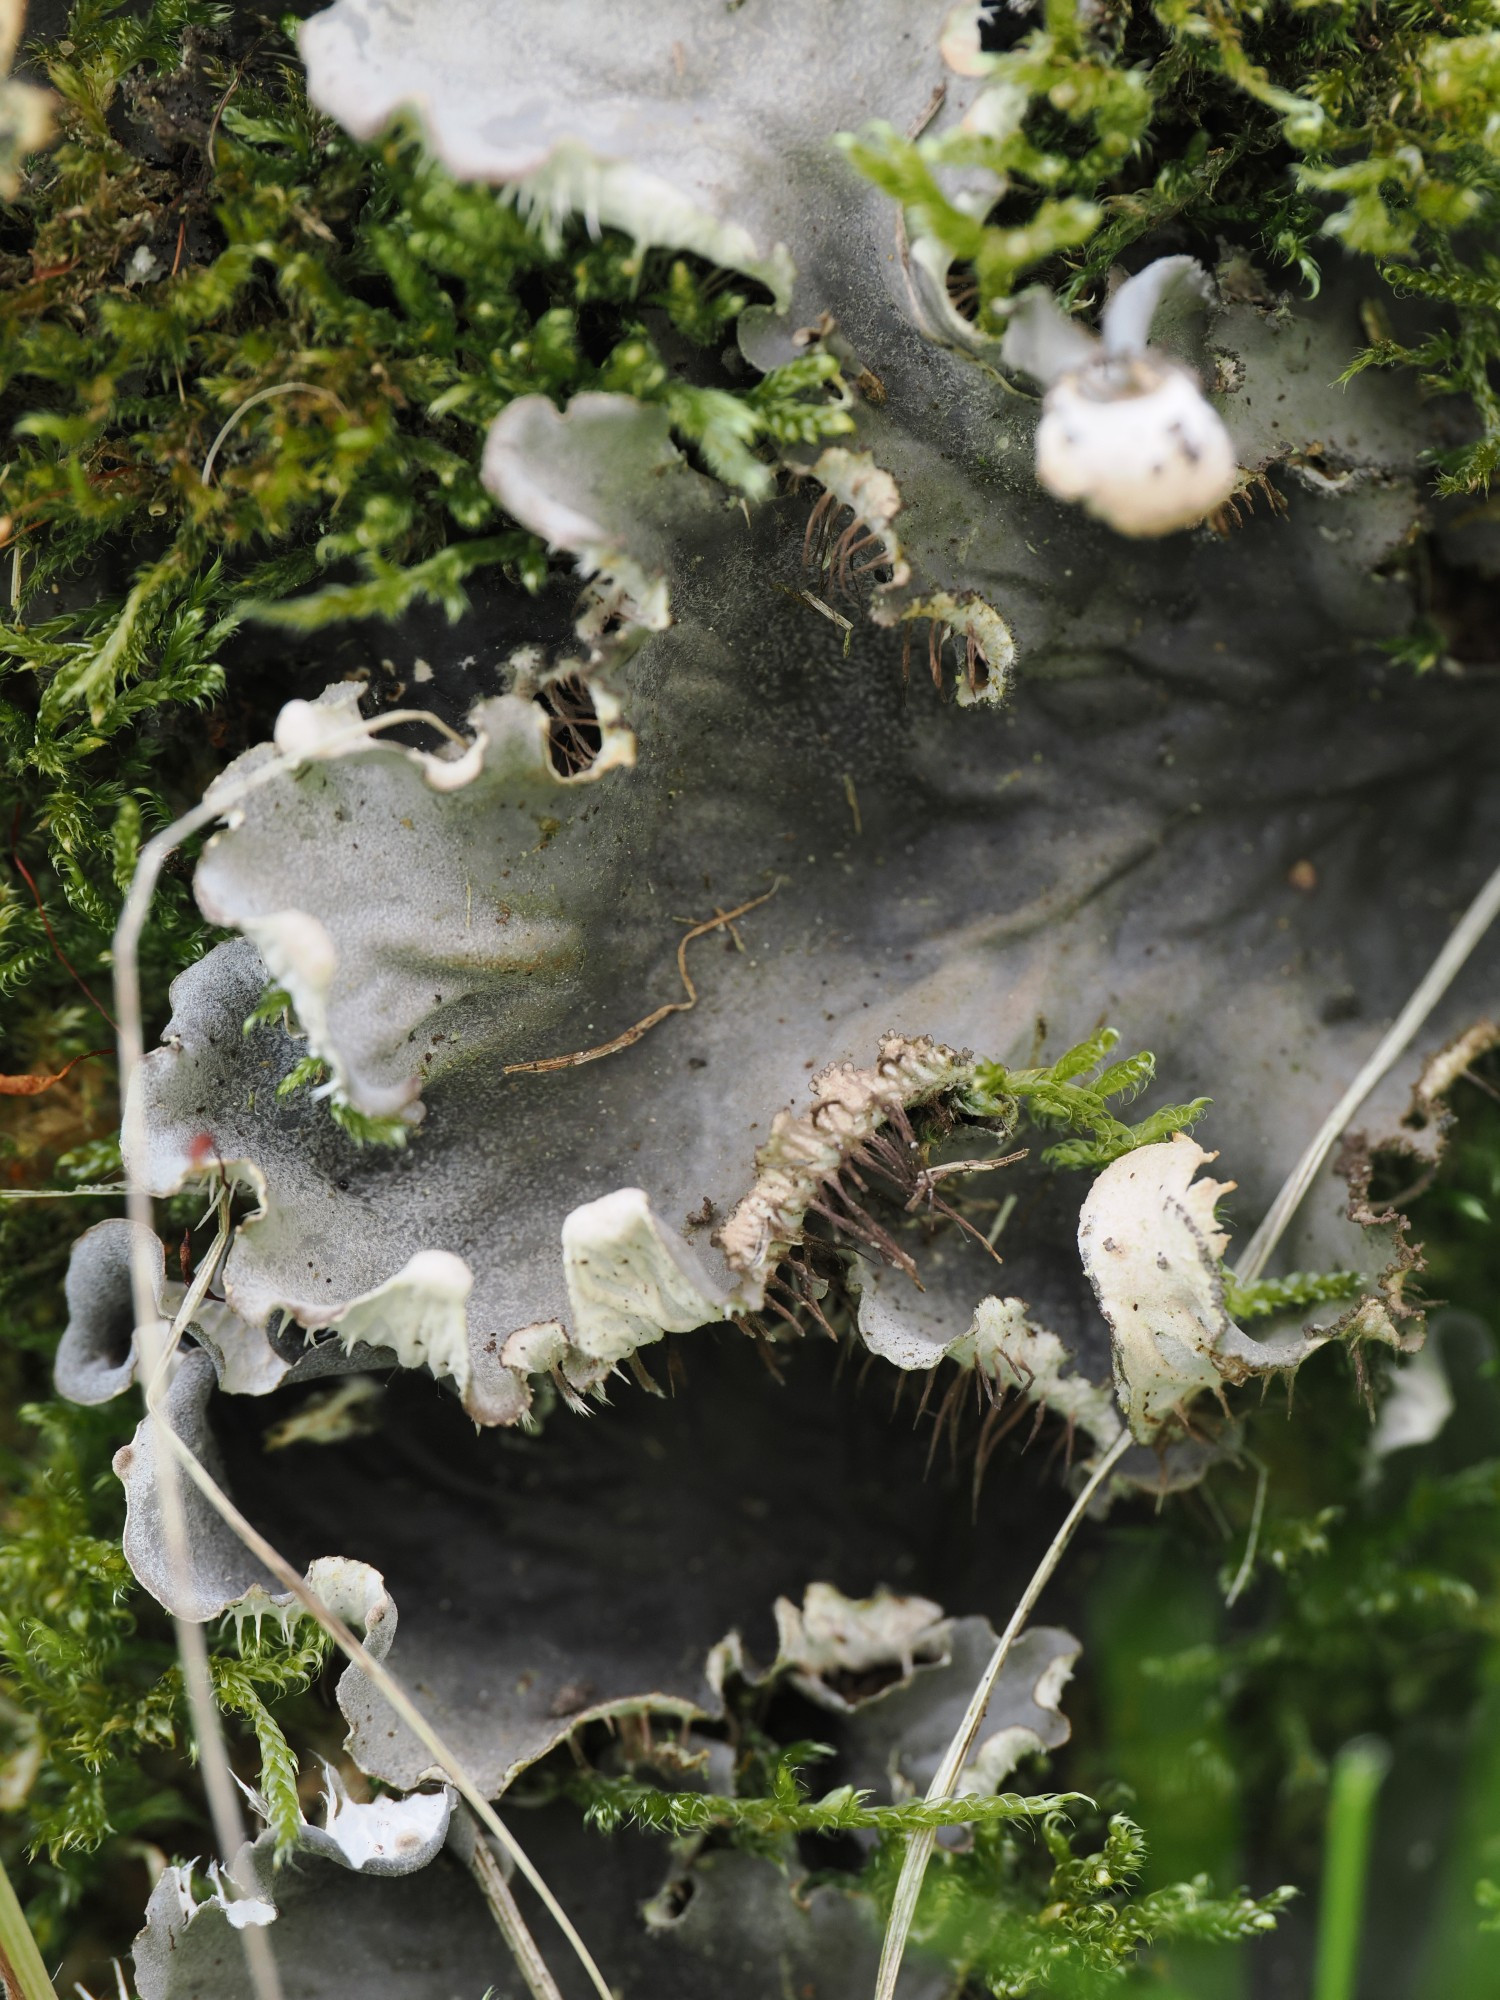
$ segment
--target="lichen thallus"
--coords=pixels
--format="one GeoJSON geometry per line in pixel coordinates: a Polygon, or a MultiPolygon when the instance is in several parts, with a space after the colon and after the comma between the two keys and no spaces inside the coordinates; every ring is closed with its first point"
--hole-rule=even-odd
{"type": "MultiPolygon", "coordinates": [[[[150,1251],[151,1199],[137,1175],[129,1176],[126,1212],[143,1227],[135,1240],[131,1268],[134,1314],[140,1331],[146,1404],[161,1473],[163,1523],[171,1562],[185,1573],[187,1553],[178,1471],[184,1472],[225,1523],[381,1693],[455,1786],[483,1827],[511,1856],[561,1930],[601,2000],[611,2000],[611,1989],[564,1909],[459,1759],[398,1681],[237,1508],[163,1417],[158,1403],[171,1351],[229,1244],[229,1207],[219,1196],[216,1242],[171,1327],[164,1334],[156,1319],[150,1251]]],[[[1299,1160],[1235,1270],[1243,1284],[1258,1277],[1347,1119],[1408,1047],[1500,910],[1499,867],[1478,894],[1392,1026],[1299,1160]]],[[[142,851],[114,940],[122,1095],[127,1107],[127,1158],[139,1156],[141,1100],[129,1087],[144,1056],[138,952],[162,864],[180,843],[254,791],[304,764],[305,749],[276,756],[215,793],[155,836],[142,851]]],[[[1095,1464],[1012,1613],[928,1791],[932,1801],[950,1797],[1007,1656],[1092,1501],[1133,1440],[1125,1425],[1095,1464]]],[[[242,1845],[239,1811],[209,1678],[202,1629],[180,1618],[174,1620],[217,1841],[228,1858],[242,1845]]],[[[892,2000],[935,1835],[923,1829],[910,1835],[882,1949],[875,2000],[892,2000]]],[[[541,2000],[557,2000],[558,1990],[517,1910],[502,1927],[530,1991],[541,2000]]],[[[266,1932],[251,1925],[240,1932],[256,2000],[280,2000],[281,1987],[266,1932]]],[[[454,733],[426,712],[400,709],[327,738],[319,754],[336,756],[400,722],[422,721],[454,733]]]]}
{"type": "MultiPolygon", "coordinates": [[[[1324,1121],[1293,1168],[1234,1270],[1235,1281],[1245,1286],[1256,1282],[1346,1123],[1410,1045],[1500,911],[1500,870],[1498,866],[1481,888],[1384,1037],[1324,1121]]],[[[995,1649],[928,1791],[929,1801],[951,1795],[1008,1654],[1089,1506],[1132,1441],[1132,1432],[1123,1424],[1119,1435],[1096,1462],[1073,1505],[1036,1569],[995,1649]]],[[[935,1836],[923,1830],[910,1834],[885,1934],[875,2000],[892,2000],[935,1836]]]]}

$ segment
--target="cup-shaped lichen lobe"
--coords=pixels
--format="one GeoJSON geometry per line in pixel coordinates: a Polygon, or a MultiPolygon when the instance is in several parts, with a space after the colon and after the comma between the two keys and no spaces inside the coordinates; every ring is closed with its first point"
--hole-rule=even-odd
{"type": "MultiPolygon", "coordinates": [[[[210,1407],[229,1482],[244,1510],[295,1563],[335,1549],[379,1569],[400,1614],[389,1662],[488,1791],[496,1791],[591,1715],[637,1709],[680,1715],[723,1713],[709,1666],[712,1649],[738,1632],[749,1668],[763,1673],[777,1656],[772,1609],[779,1596],[798,1604],[810,1582],[829,1582],[856,1599],[881,1586],[934,1600],[950,1613],[999,1613],[1025,1577],[1036,1494],[1046,1454],[992,1466],[971,1509],[973,1454],[983,1410],[972,1392],[945,1419],[939,1450],[932,1452],[934,1407],[916,1422],[920,1388],[910,1385],[892,1409],[893,1376],[823,1338],[790,1344],[729,1327],[648,1355],[662,1395],[621,1379],[590,1416],[553,1403],[538,1431],[477,1430],[452,1396],[421,1376],[402,1374],[388,1384],[376,1431],[334,1442],[291,1444],[267,1456],[264,1439],[303,1397],[296,1388],[262,1399],[215,1397],[210,1407]]],[[[340,1687],[355,1757],[372,1774],[407,1787],[431,1761],[353,1671],[340,1687]]]]}

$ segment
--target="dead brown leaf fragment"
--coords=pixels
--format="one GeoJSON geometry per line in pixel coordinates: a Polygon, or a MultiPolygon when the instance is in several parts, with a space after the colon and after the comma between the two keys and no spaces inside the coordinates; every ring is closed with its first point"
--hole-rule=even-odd
{"type": "Polygon", "coordinates": [[[49,1074],[0,1074],[0,1096],[31,1096],[43,1093],[64,1080],[77,1065],[93,1058],[113,1053],[110,1049],[101,1048],[89,1051],[73,1059],[57,1072],[49,1074]]]}

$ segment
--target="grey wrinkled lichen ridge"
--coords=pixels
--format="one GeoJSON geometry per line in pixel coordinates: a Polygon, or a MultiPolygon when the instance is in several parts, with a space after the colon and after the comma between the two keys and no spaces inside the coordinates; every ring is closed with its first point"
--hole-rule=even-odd
{"type": "MultiPolygon", "coordinates": [[[[127,1511],[123,1539],[124,1552],[138,1580],[176,1616],[200,1623],[220,1615],[235,1601],[254,1589],[269,1594],[276,1580],[244,1546],[197,1489],[178,1479],[189,1559],[185,1575],[177,1573],[164,1528],[157,1445],[152,1417],[145,1417],[130,1442],[115,1452],[114,1470],[124,1485],[127,1511]]],[[[183,1355],[159,1405],[159,1416],[222,1485],[223,1466],[207,1414],[216,1379],[210,1355],[197,1349],[183,1355]]]]}
{"type": "Polygon", "coordinates": [[[139,1357],[130,1279],[131,1252],[138,1235],[147,1238],[153,1273],[156,1308],[160,1313],[166,1288],[165,1250],[151,1232],[123,1220],[111,1218],[92,1227],[76,1240],[71,1249],[65,1287],[68,1315],[54,1361],[54,1381],[59,1394],[79,1404],[100,1404],[122,1393],[135,1379],[139,1357]]]}

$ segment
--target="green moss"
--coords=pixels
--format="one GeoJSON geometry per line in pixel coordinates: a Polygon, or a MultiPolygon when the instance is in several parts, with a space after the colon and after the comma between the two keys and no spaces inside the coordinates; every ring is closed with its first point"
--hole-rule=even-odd
{"type": "MultiPolygon", "coordinates": [[[[1040,1841],[1001,1825],[977,1828],[970,1852],[942,1855],[928,1875],[912,1936],[914,1944],[965,1970],[968,1990],[1011,2000],[1038,1993],[1083,2000],[1138,1982],[1146,1953],[1181,1943],[1232,1944],[1264,1936],[1296,1892],[1286,1887],[1257,1898],[1245,1892],[1216,1895],[1207,1874],[1139,1893],[1150,1847],[1142,1830],[1126,1813],[1093,1810],[1073,1829],[1058,1815],[1040,1824],[1040,1841]]],[[[879,1907],[893,1894],[901,1857],[894,1843],[880,1853],[865,1879],[879,1907]]]]}
{"type": "Polygon", "coordinates": [[[1060,1129],[1073,1135],[1045,1149],[1041,1157],[1047,1164],[1062,1168],[1099,1170],[1125,1153],[1190,1129],[1209,1109],[1209,1098],[1162,1107],[1132,1126],[1119,1118],[1112,1107],[1132,1103],[1155,1079],[1155,1056],[1148,1051],[1113,1062],[1107,1060],[1120,1039],[1117,1031],[1107,1027],[1067,1051],[1051,1065],[1014,1070],[986,1060],[976,1063],[972,1080],[961,1097],[966,1114],[1001,1121],[1006,1132],[1014,1132],[1023,1120],[1041,1129],[1060,1129]]]}
{"type": "Polygon", "coordinates": [[[914,142],[883,126],[844,141],[856,165],[907,207],[916,225],[973,268],[980,322],[994,330],[1015,287],[1041,274],[1076,308],[1097,306],[1110,265],[1164,232],[1215,259],[1222,243],[1262,259],[1271,277],[1316,292],[1328,241],[1371,263],[1393,293],[1435,305],[1438,329],[1411,346],[1382,331],[1349,364],[1412,366],[1432,392],[1469,397],[1482,434],[1440,467],[1439,491],[1484,488],[1500,459],[1500,403],[1489,376],[1500,355],[1500,263],[1491,247],[1500,210],[1500,154],[1492,111],[1500,84],[1500,31],[1485,0],[1445,7],[1406,0],[1119,0],[1090,11],[1048,0],[1042,25],[992,60],[986,116],[972,128],[914,142]],[[984,168],[996,177],[996,209],[977,218],[943,194],[942,167],[984,168]]]}
{"type": "Polygon", "coordinates": [[[1358,1273],[1338,1271],[1330,1273],[1291,1273],[1279,1278],[1243,1285],[1226,1274],[1224,1294],[1225,1309],[1233,1319],[1246,1322],[1319,1304],[1339,1301],[1358,1296],[1365,1282],[1358,1273]]]}
{"type": "MultiPolygon", "coordinates": [[[[79,0],[64,40],[39,52],[59,101],[57,146],[33,160],[0,249],[0,427],[7,439],[1,543],[9,554],[8,620],[0,625],[0,749],[22,841],[65,907],[52,913],[64,950],[87,972],[97,969],[139,842],[222,761],[191,716],[223,698],[226,649],[249,617],[308,631],[340,618],[393,617],[423,601],[458,616],[474,571],[497,567],[530,590],[548,573],[542,543],[504,518],[477,477],[484,429],[513,397],[615,388],[666,405],[681,443],[746,492],[766,487],[765,448],[839,434],[850,425],[836,363],[818,351],[743,390],[689,379],[659,351],[648,317],[690,346],[714,344],[746,302],[745,291],[688,259],[642,255],[614,234],[592,242],[580,227],[545,240],[494,190],[457,183],[402,132],[371,148],[354,143],[310,109],[285,35],[266,24],[252,41],[213,0],[158,0],[139,17],[110,0],[79,0]]],[[[0,901],[0,992],[48,976],[53,950],[24,885],[12,879],[0,901]]],[[[154,930],[153,987],[203,940],[180,885],[168,885],[154,930]]]]}
{"type": "MultiPolygon", "coordinates": [[[[856,1870],[828,1867],[808,1877],[868,1898],[882,1922],[888,1914],[908,1834],[915,1829],[968,1826],[970,1838],[934,1851],[913,1932],[914,1955],[939,1956],[961,1973],[961,1992],[1009,1998],[1049,1992],[1081,2000],[1137,1982],[1147,1949],[1191,1940],[1222,1944],[1257,1938],[1271,1929],[1294,1892],[1283,1888],[1261,1897],[1216,1894],[1206,1872],[1139,1893],[1149,1845],[1140,1827],[1118,1807],[1129,1802],[1124,1787],[1108,1786],[1102,1803],[1075,1793],[1033,1791],[928,1802],[917,1797],[882,1805],[845,1784],[813,1799],[803,1776],[808,1766],[834,1754],[826,1745],[803,1741],[780,1746],[763,1732],[768,1690],[736,1682],[728,1689],[736,1748],[733,1795],[659,1789],[634,1769],[620,1776],[558,1758],[531,1775],[525,1790],[533,1798],[563,1795],[582,1807],[588,1823],[609,1834],[627,1823],[694,1843],[732,1844],[792,1867],[792,1837],[823,1839],[857,1830],[877,1836],[868,1859],[856,1870]]],[[[623,1754],[617,1743],[606,1751],[612,1763],[623,1754]]],[[[655,1752],[645,1749],[641,1767],[650,1769],[655,1752]]]]}
{"type": "Polygon", "coordinates": [[[172,1643],[161,1627],[142,1633],[132,1603],[137,1589],[119,1545],[121,1501],[108,1464],[110,1450],[128,1438],[132,1420],[121,1411],[81,1412],[56,1404],[23,1413],[40,1430],[39,1450],[28,1466],[7,1468],[17,1495],[7,1512],[0,1567],[0,1688],[11,1705],[9,1759],[13,1773],[33,1742],[41,1757],[28,1799],[31,1844],[57,1863],[73,1852],[94,1849],[112,1830],[131,1830],[181,1814],[181,1802],[152,1786],[143,1757],[175,1742],[179,1705],[172,1643]]]}
{"type": "MultiPolygon", "coordinates": [[[[34,1859],[25,1874],[29,1917],[46,1948],[55,1950],[69,1915],[133,1839],[183,1848],[200,1829],[201,1810],[186,1750],[190,1737],[182,1681],[168,1619],[135,1582],[120,1546],[125,1496],[109,1465],[112,1453],[132,1435],[138,1412],[123,1401],[92,1411],[55,1401],[19,1413],[37,1438],[24,1455],[6,1452],[0,1480],[11,1496],[0,1519],[0,1794],[10,1795],[4,1846],[34,1859]]],[[[328,1655],[319,1632],[299,1624],[286,1634],[273,1625],[238,1647],[215,1645],[209,1661],[220,1708],[250,1724],[255,1750],[237,1758],[268,1802],[280,1842],[289,1845],[295,1831],[297,1762],[276,1712],[314,1683],[328,1655]]]]}
{"type": "Polygon", "coordinates": [[[1054,1794],[1002,1795],[931,1802],[914,1798],[893,1804],[872,1804],[871,1795],[843,1784],[814,1800],[801,1780],[801,1768],[815,1757],[833,1755],[828,1746],[798,1742],[777,1756],[771,1773],[772,1789],[765,1795],[726,1796],[697,1791],[668,1792],[633,1778],[606,1778],[592,1772],[571,1785],[572,1794],[585,1803],[588,1822],[607,1834],[628,1823],[679,1837],[724,1828],[765,1852],[778,1836],[803,1833],[831,1834],[862,1830],[898,1836],[915,1830],[960,1825],[988,1826],[1051,1818],[1084,1801],[1054,1794]]]}
{"type": "Polygon", "coordinates": [[[755,486],[766,474],[752,447],[802,428],[814,437],[846,429],[832,360],[815,354],[744,393],[686,385],[658,354],[641,312],[657,306],[680,333],[711,343],[746,301],[711,272],[637,253],[620,237],[544,239],[494,190],[457,183],[406,134],[361,147],[311,111],[289,52],[272,36],[233,59],[222,8],[203,0],[159,0],[143,25],[98,0],[83,0],[69,27],[70,56],[46,64],[62,101],[60,146],[37,163],[19,210],[31,240],[10,262],[17,285],[0,315],[0,374],[16,444],[6,488],[24,579],[17,611],[44,607],[49,586],[118,536],[159,545],[119,605],[96,607],[59,656],[18,622],[7,645],[42,676],[41,719],[58,724],[84,706],[95,730],[111,730],[123,689],[148,668],[147,650],[197,579],[219,621],[191,651],[209,655],[237,619],[286,595],[330,564],[351,560],[387,588],[362,605],[326,599],[324,616],[389,615],[421,597],[461,610],[464,573],[499,564],[533,588],[546,572],[542,545],[507,523],[478,480],[483,430],[515,396],[615,389],[668,404],[681,437],[727,477],[755,486]],[[142,143],[116,137],[123,110],[142,143]],[[144,165],[151,139],[171,164],[144,165]],[[402,568],[404,597],[390,590],[391,566],[402,568]]]}

